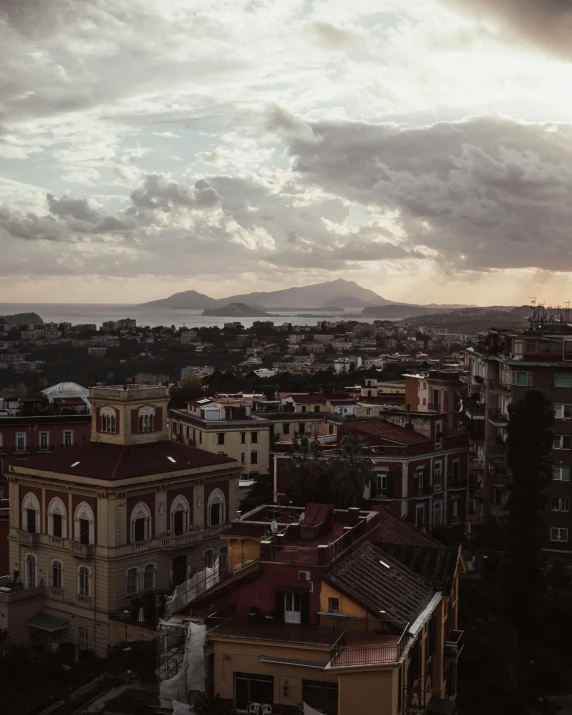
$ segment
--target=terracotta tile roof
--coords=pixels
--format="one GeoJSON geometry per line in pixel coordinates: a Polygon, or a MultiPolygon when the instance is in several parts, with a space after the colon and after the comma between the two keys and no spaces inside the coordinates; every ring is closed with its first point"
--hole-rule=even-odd
{"type": "Polygon", "coordinates": [[[354,432],[361,432],[376,436],[389,441],[405,445],[431,442],[430,438],[417,432],[381,419],[353,423],[347,428],[354,432]]]}
{"type": "Polygon", "coordinates": [[[427,605],[433,596],[435,591],[430,583],[415,573],[371,542],[364,542],[334,564],[324,577],[329,584],[340,591],[375,617],[379,617],[381,611],[385,611],[386,621],[400,628],[415,620],[427,605]]]}
{"type": "Polygon", "coordinates": [[[380,513],[378,525],[372,533],[371,540],[376,543],[395,544],[419,546],[440,547],[440,543],[422,531],[406,520],[394,514],[387,508],[382,505],[378,505],[374,509],[380,513]]]}
{"type": "Polygon", "coordinates": [[[227,465],[236,464],[235,460],[199,449],[168,440],[132,445],[120,445],[89,442],[72,446],[60,451],[56,451],[18,462],[18,470],[29,468],[49,472],[78,475],[103,480],[118,480],[216,465],[227,465]]]}
{"type": "Polygon", "coordinates": [[[219,583],[206,591],[177,612],[180,615],[184,615],[201,608],[212,605],[219,598],[225,595],[235,587],[243,584],[245,582],[257,578],[262,575],[264,571],[264,567],[259,561],[255,561],[236,572],[223,577],[219,583]]]}

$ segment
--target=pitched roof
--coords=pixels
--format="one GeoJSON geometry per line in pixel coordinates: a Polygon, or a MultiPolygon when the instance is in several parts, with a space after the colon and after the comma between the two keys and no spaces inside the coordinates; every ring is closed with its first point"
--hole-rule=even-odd
{"type": "Polygon", "coordinates": [[[392,556],[409,569],[431,583],[434,587],[447,595],[451,593],[454,583],[459,555],[459,548],[439,546],[421,546],[397,544],[378,544],[381,549],[392,556]]]}
{"type": "Polygon", "coordinates": [[[435,591],[432,585],[371,542],[364,542],[334,564],[324,577],[329,584],[340,591],[375,617],[379,617],[381,611],[385,611],[385,618],[388,623],[401,627],[415,620],[427,605],[433,596],[435,591]]]}
{"type": "Polygon", "coordinates": [[[355,432],[361,432],[369,434],[400,444],[416,444],[420,443],[431,442],[430,438],[413,430],[395,424],[381,419],[353,423],[348,428],[355,432]]]}
{"type": "Polygon", "coordinates": [[[378,505],[374,509],[380,513],[380,518],[376,527],[372,533],[371,540],[377,543],[441,547],[440,543],[416,527],[405,519],[398,516],[382,505],[378,505]]]}
{"type": "Polygon", "coordinates": [[[124,445],[89,442],[72,446],[62,450],[40,455],[18,462],[17,469],[29,469],[66,474],[70,474],[105,480],[117,480],[140,477],[145,475],[167,473],[215,465],[231,465],[237,463],[233,459],[168,440],[132,445],[124,445]]]}
{"type": "Polygon", "coordinates": [[[183,615],[209,605],[216,601],[216,599],[226,594],[234,588],[263,574],[264,570],[264,566],[259,561],[255,561],[234,573],[222,578],[219,583],[203,592],[176,613],[183,615]]]}

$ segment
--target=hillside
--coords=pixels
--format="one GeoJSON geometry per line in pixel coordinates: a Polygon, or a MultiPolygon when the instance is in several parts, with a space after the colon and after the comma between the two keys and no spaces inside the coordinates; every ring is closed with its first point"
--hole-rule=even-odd
{"type": "Polygon", "coordinates": [[[406,322],[429,327],[446,329],[449,333],[461,333],[474,334],[494,328],[524,328],[527,324],[527,318],[531,311],[529,307],[523,306],[519,308],[499,310],[495,307],[477,308],[468,308],[447,312],[443,312],[428,316],[422,314],[408,318],[406,322]]]}
{"type": "Polygon", "coordinates": [[[211,298],[206,295],[193,290],[189,290],[173,294],[170,297],[141,304],[137,307],[157,307],[177,309],[202,309],[216,307],[221,302],[216,299],[211,298]]]}
{"type": "Polygon", "coordinates": [[[44,323],[43,319],[35,312],[29,313],[21,313],[10,315],[0,316],[0,323],[12,324],[17,325],[21,325],[29,323],[44,323]]]}
{"type": "Polygon", "coordinates": [[[423,314],[433,315],[444,311],[438,308],[430,308],[425,306],[413,305],[391,304],[392,305],[374,306],[366,307],[361,311],[361,316],[366,317],[384,319],[393,319],[400,318],[402,319],[423,314]]]}
{"type": "Polygon", "coordinates": [[[267,317],[271,314],[240,302],[236,302],[212,309],[207,309],[201,314],[204,316],[235,317],[267,317]]]}

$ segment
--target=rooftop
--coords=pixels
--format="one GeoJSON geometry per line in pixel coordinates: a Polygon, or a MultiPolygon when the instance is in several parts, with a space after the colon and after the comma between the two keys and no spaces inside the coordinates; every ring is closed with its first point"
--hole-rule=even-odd
{"type": "Polygon", "coordinates": [[[404,445],[431,442],[430,438],[413,430],[412,428],[403,427],[381,419],[375,420],[352,423],[349,428],[354,432],[361,432],[376,436],[385,440],[404,445]]]}
{"type": "Polygon", "coordinates": [[[103,480],[121,480],[156,474],[168,473],[218,465],[222,467],[238,465],[235,460],[192,447],[188,447],[173,441],[166,440],[149,443],[126,445],[91,442],[72,446],[64,450],[36,456],[18,463],[15,469],[21,473],[29,469],[45,472],[74,475],[103,480]]]}

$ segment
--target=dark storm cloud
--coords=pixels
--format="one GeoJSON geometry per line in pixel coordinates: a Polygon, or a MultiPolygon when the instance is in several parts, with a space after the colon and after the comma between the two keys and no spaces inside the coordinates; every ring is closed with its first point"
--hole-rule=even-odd
{"type": "Polygon", "coordinates": [[[221,196],[204,180],[198,180],[193,188],[189,187],[171,180],[161,174],[154,174],[145,176],[143,185],[131,193],[132,208],[129,213],[133,213],[141,209],[168,212],[177,207],[183,207],[189,209],[211,209],[221,202],[221,196]]]}
{"type": "Polygon", "coordinates": [[[444,0],[448,4],[481,18],[492,18],[499,22],[504,35],[511,40],[518,40],[537,46],[550,53],[562,57],[572,59],[572,2],[568,0],[444,0]]]}
{"type": "Polygon", "coordinates": [[[401,224],[407,235],[404,245],[412,250],[423,245],[435,251],[439,258],[462,269],[473,269],[538,267],[553,270],[572,270],[572,245],[568,228],[572,223],[572,127],[521,123],[498,117],[482,117],[412,129],[391,125],[371,125],[356,122],[313,123],[310,130],[320,141],[293,138],[290,144],[295,169],[305,184],[363,205],[387,211],[398,211],[401,224]]]}

